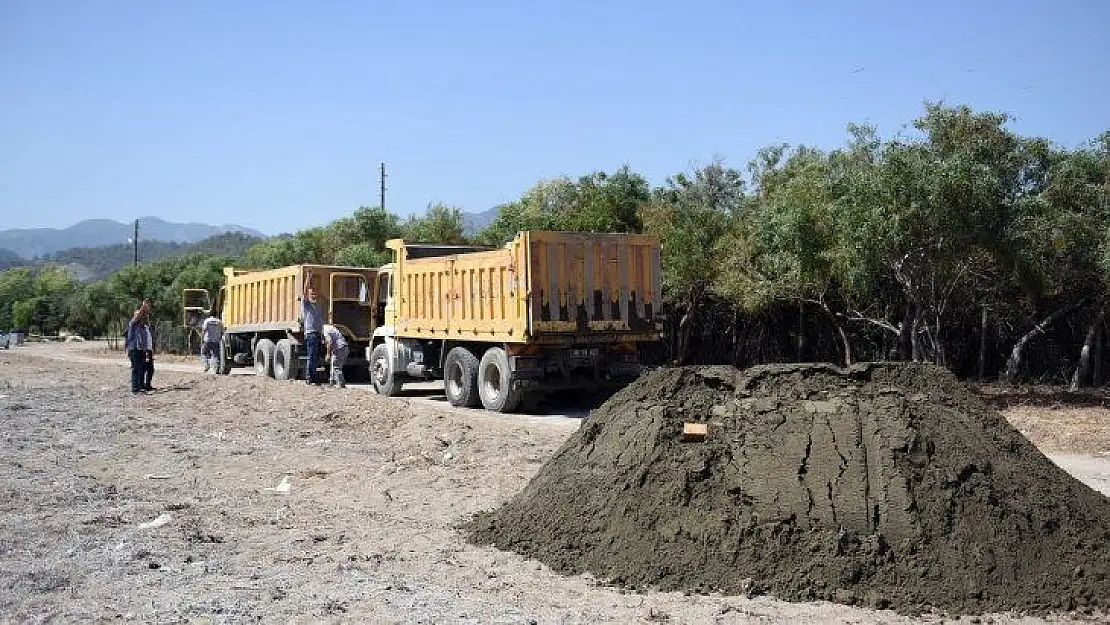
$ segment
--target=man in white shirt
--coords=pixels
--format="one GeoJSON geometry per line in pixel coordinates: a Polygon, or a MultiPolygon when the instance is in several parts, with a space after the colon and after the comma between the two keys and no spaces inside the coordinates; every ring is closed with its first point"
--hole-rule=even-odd
{"type": "Polygon", "coordinates": [[[219,371],[220,343],[223,331],[223,325],[218,315],[213,311],[201,324],[203,342],[202,353],[205,363],[205,372],[217,373],[219,371]]]}
{"type": "Polygon", "coordinates": [[[303,278],[303,290],[301,304],[301,312],[306,351],[305,379],[307,384],[316,384],[316,372],[319,356],[323,318],[317,306],[318,297],[316,292],[311,269],[306,269],[303,278]]]}
{"type": "Polygon", "coordinates": [[[328,351],[330,355],[330,384],[342,388],[346,387],[342,370],[346,362],[349,352],[349,347],[341,332],[334,325],[324,324],[322,334],[328,351]]]}

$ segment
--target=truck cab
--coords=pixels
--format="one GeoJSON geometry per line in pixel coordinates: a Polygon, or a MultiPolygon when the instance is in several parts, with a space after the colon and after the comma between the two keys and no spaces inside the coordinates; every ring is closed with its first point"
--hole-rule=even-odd
{"type": "Polygon", "coordinates": [[[371,343],[367,348],[366,355],[372,381],[379,392],[388,395],[394,395],[400,391],[405,380],[438,379],[442,376],[441,342],[435,339],[429,339],[397,337],[397,324],[399,305],[403,297],[396,292],[399,285],[397,278],[405,259],[434,258],[487,250],[491,248],[479,246],[409,243],[396,239],[386,243],[394,252],[394,261],[378,268],[376,291],[375,329],[371,343]]]}

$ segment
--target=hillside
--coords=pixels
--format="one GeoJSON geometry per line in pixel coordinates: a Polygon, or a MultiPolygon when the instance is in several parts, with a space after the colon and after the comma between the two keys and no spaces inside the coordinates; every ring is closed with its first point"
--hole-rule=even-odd
{"type": "MultiPolygon", "coordinates": [[[[126,245],[133,235],[133,223],[123,223],[106,219],[89,219],[63,229],[47,228],[0,230],[0,247],[27,259],[39,257],[64,250],[105,246],[126,245]]],[[[210,237],[228,232],[238,232],[257,237],[265,236],[260,232],[237,225],[212,225],[196,223],[179,223],[169,222],[156,217],[141,217],[139,221],[139,242],[145,240],[185,244],[194,243],[210,237]]]]}
{"type": "MultiPolygon", "coordinates": [[[[128,243],[107,246],[71,248],[38,258],[35,262],[49,262],[70,265],[81,279],[97,279],[106,277],[116,271],[133,263],[134,259],[134,247],[128,243]]],[[[139,262],[148,262],[156,259],[195,253],[204,253],[229,256],[240,256],[251,246],[264,239],[239,232],[229,232],[209,237],[195,243],[181,243],[140,240],[139,251],[139,262]]]]}
{"type": "Polygon", "coordinates": [[[496,207],[477,213],[462,213],[463,230],[463,234],[467,236],[472,236],[483,230],[491,224],[497,218],[500,208],[496,207]]]}

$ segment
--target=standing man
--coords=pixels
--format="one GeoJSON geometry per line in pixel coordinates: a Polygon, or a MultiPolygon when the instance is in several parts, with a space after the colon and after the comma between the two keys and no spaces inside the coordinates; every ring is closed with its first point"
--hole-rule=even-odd
{"type": "Polygon", "coordinates": [[[150,305],[149,300],[144,299],[140,307],[134,314],[128,324],[125,343],[131,366],[131,393],[137,394],[143,391],[143,381],[146,365],[147,353],[152,347],[147,329],[149,322],[149,313],[150,305]]]}
{"type": "Polygon", "coordinates": [[[341,333],[334,325],[324,324],[322,333],[330,356],[330,375],[329,384],[341,388],[345,387],[343,371],[349,352],[349,347],[341,333]]]}
{"type": "Polygon", "coordinates": [[[205,373],[210,371],[215,374],[219,372],[220,346],[223,330],[222,323],[217,313],[213,311],[209,315],[202,323],[202,334],[203,340],[202,353],[205,363],[205,373]]]}
{"type": "MultiPolygon", "coordinates": [[[[154,371],[154,341],[151,322],[148,315],[148,319],[145,327],[146,341],[148,348],[145,353],[143,374],[142,381],[142,390],[147,391],[153,391],[154,389],[151,384],[154,371]]],[[[148,310],[149,312],[149,301],[147,301],[148,310]]]]}
{"type": "Polygon", "coordinates": [[[303,280],[302,319],[307,355],[305,378],[307,384],[316,384],[316,370],[319,362],[323,321],[321,314],[317,308],[317,294],[312,281],[312,274],[311,269],[306,269],[303,280]]]}

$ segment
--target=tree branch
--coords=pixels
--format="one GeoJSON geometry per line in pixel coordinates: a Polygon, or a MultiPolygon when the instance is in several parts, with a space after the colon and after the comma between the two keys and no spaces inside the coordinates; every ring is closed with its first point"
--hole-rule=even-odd
{"type": "Polygon", "coordinates": [[[889,322],[883,320],[870,318],[863,315],[858,311],[853,310],[849,310],[850,316],[843,313],[836,314],[848,321],[864,322],[872,324],[897,335],[899,334],[899,329],[889,322]]]}

